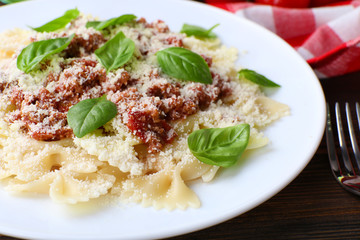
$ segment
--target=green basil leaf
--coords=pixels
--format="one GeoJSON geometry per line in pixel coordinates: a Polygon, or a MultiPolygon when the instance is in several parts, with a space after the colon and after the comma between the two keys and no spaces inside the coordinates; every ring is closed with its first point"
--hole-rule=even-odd
{"type": "Polygon", "coordinates": [[[266,87],[280,87],[280,85],[270,80],[264,76],[252,70],[247,69],[243,69],[238,72],[238,74],[239,78],[243,78],[248,80],[261,86],[266,87]]]}
{"type": "Polygon", "coordinates": [[[240,124],[235,126],[223,128],[217,128],[203,129],[195,131],[190,134],[188,138],[188,146],[193,155],[199,160],[207,164],[220,166],[223,167],[229,167],[233,165],[237,162],[248,145],[250,133],[250,126],[247,124],[240,124]]]}
{"type": "Polygon", "coordinates": [[[4,3],[5,4],[9,4],[21,2],[26,0],[0,0],[0,2],[4,3]]]}
{"type": "Polygon", "coordinates": [[[69,126],[73,129],[74,135],[80,138],[102,126],[115,117],[117,113],[117,109],[116,105],[112,102],[107,100],[105,95],[101,97],[93,99],[88,99],[81,101],[75,105],[70,108],[67,115],[67,119],[69,126]]]}
{"type": "Polygon", "coordinates": [[[86,23],[86,28],[94,27],[92,28],[97,29],[96,27],[102,22],[100,21],[90,21],[86,23]]]}
{"type": "Polygon", "coordinates": [[[186,24],[183,24],[182,28],[180,32],[183,33],[184,33],[188,36],[194,36],[200,38],[215,38],[217,37],[215,33],[212,32],[212,30],[218,26],[220,25],[218,24],[215,25],[209,29],[205,29],[199,26],[186,24]]]}
{"type": "Polygon", "coordinates": [[[135,50],[135,43],[130,39],[125,37],[124,32],[120,32],[113,37],[113,38],[106,42],[103,46],[99,48],[94,52],[101,64],[109,71],[119,68],[130,60],[135,50]]]}
{"type": "Polygon", "coordinates": [[[36,28],[31,28],[34,30],[38,32],[52,32],[63,28],[66,27],[67,24],[78,17],[80,13],[78,10],[79,9],[73,9],[66,11],[62,16],[51,21],[41,26],[36,28]]]}
{"type": "Polygon", "coordinates": [[[178,47],[170,47],[157,52],[156,54],[158,62],[163,72],[172,77],[177,78],[183,80],[204,83],[208,84],[212,83],[212,77],[208,66],[204,59],[199,55],[191,51],[184,48],[178,47]]]}
{"type": "Polygon", "coordinates": [[[70,43],[74,36],[73,34],[67,38],[58,38],[46,40],[39,41],[31,43],[23,49],[17,58],[17,68],[27,73],[28,73],[36,67],[38,63],[39,63],[43,60],[49,56],[60,52],[64,50],[70,43]]]}
{"type": "Polygon", "coordinates": [[[126,14],[116,18],[112,18],[105,21],[91,21],[87,22],[86,27],[88,28],[92,27],[97,30],[102,30],[110,26],[119,25],[133,20],[137,18],[135,15],[130,14],[126,14]]]}

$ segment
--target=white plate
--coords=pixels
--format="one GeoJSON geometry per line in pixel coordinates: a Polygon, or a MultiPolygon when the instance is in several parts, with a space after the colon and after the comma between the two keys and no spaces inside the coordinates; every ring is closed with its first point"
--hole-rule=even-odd
{"type": "Polygon", "coordinates": [[[318,80],[310,68],[292,48],[270,32],[253,23],[240,18],[230,13],[200,3],[188,1],[150,0],[133,1],[127,0],[103,0],[99,1],[81,0],[39,0],[14,4],[0,8],[0,31],[15,27],[38,26],[63,14],[66,10],[76,7],[82,12],[98,16],[103,20],[127,13],[132,13],[139,17],[145,17],[148,21],[163,19],[173,31],[179,31],[183,23],[188,23],[208,27],[221,23],[215,31],[227,46],[235,46],[240,52],[239,65],[258,71],[281,85],[280,89],[270,93],[272,98],[289,105],[291,109],[291,116],[282,118],[264,132],[272,140],[269,145],[249,155],[244,164],[222,171],[214,181],[208,184],[195,183],[191,186],[201,199],[202,207],[198,209],[168,211],[164,210],[157,211],[151,208],[143,208],[137,205],[102,208],[91,213],[74,212],[63,206],[52,203],[47,197],[33,198],[22,198],[11,196],[0,189],[0,233],[25,238],[50,239],[127,239],[162,238],[186,233],[214,225],[239,215],[257,206],[277,193],[293,180],[305,167],[315,152],[322,137],[325,124],[325,103],[323,93],[318,80]]]}

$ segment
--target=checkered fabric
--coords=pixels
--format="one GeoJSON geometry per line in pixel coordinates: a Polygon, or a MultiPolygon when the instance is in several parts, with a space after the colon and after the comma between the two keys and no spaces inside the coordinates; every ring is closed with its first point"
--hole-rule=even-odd
{"type": "Polygon", "coordinates": [[[273,32],[282,38],[295,48],[300,55],[310,64],[319,78],[333,77],[360,70],[360,0],[341,2],[341,5],[323,6],[324,7],[297,9],[277,7],[246,2],[235,2],[233,1],[217,3],[211,2],[210,4],[232,12],[240,17],[246,18],[259,24],[273,32]]]}

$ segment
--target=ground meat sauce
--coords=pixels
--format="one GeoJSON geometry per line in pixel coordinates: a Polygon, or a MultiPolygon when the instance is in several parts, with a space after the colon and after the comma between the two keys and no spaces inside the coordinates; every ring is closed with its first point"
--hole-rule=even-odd
{"type": "Polygon", "coordinates": [[[100,45],[105,42],[103,35],[97,33],[95,34],[89,35],[88,39],[84,39],[84,38],[77,35],[75,35],[71,42],[65,51],[64,51],[66,56],[64,57],[68,58],[79,57],[93,53],[99,46],[100,45]]]}
{"type": "MultiPolygon", "coordinates": [[[[86,57],[93,53],[105,40],[101,34],[91,34],[87,39],[76,35],[63,54],[65,59],[74,58],[74,60],[61,64],[61,72],[56,74],[50,72],[44,82],[44,86],[36,93],[23,92],[16,84],[11,87],[9,97],[16,110],[9,113],[9,122],[20,122],[23,129],[33,138],[40,141],[53,141],[74,136],[72,130],[67,123],[67,112],[70,108],[81,100],[100,97],[106,94],[108,99],[118,105],[118,114],[129,130],[143,142],[148,145],[148,152],[157,152],[162,149],[165,144],[172,142],[177,135],[171,126],[171,122],[181,119],[205,109],[212,103],[230,94],[231,90],[227,79],[223,79],[220,75],[212,73],[213,83],[208,85],[197,83],[175,83],[171,82],[163,83],[154,80],[161,78],[159,72],[154,70],[149,75],[149,79],[154,81],[145,92],[140,92],[136,87],[140,80],[134,78],[125,70],[121,73],[118,79],[110,81],[107,76],[105,69],[97,67],[98,63],[86,57]],[[50,84],[54,85],[54,92],[49,92],[46,87],[50,84]]],[[[155,34],[169,33],[169,28],[161,21],[156,21],[148,24],[144,19],[139,19],[138,23],[152,29],[155,34]]],[[[162,41],[171,46],[183,47],[182,39],[177,36],[166,36],[162,41]]],[[[202,55],[210,67],[212,63],[212,58],[202,55]]],[[[139,51],[145,56],[148,51],[139,51]]],[[[40,68],[46,68],[46,63],[40,68]]],[[[139,33],[139,38],[143,37],[139,33]]]]}
{"type": "Polygon", "coordinates": [[[104,93],[102,85],[106,80],[106,74],[105,70],[94,70],[97,63],[93,61],[82,59],[77,59],[67,64],[62,66],[63,70],[57,77],[53,74],[49,74],[44,84],[44,88],[41,88],[37,94],[25,93],[15,85],[10,96],[10,102],[16,106],[16,111],[10,113],[10,122],[20,121],[23,127],[33,139],[43,141],[47,141],[58,140],[74,136],[72,130],[67,124],[67,111],[74,105],[80,101],[87,98],[94,98],[102,96],[104,93]],[[49,92],[45,87],[49,84],[55,84],[53,92],[49,92]]]}

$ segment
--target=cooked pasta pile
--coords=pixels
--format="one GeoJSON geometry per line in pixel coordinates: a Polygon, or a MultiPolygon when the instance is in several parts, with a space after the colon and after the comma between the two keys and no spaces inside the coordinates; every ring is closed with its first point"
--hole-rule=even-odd
{"type": "Polygon", "coordinates": [[[0,180],[9,192],[30,192],[47,194],[56,202],[73,204],[90,200],[108,194],[127,202],[136,202],[146,206],[168,209],[194,207],[200,207],[200,198],[186,185],[190,180],[201,179],[206,183],[213,179],[219,167],[201,162],[189,150],[187,140],[189,134],[198,129],[227,127],[243,123],[250,124],[250,138],[247,149],[258,148],[268,144],[268,139],[260,132],[263,128],[283,116],[289,114],[288,106],[270,99],[263,94],[259,86],[249,81],[238,79],[236,66],[237,50],[223,46],[217,38],[203,39],[172,32],[165,23],[159,20],[150,23],[142,18],[101,30],[86,26],[87,22],[95,20],[90,16],[81,15],[60,31],[42,33],[32,30],[14,29],[3,32],[0,36],[0,147],[0,180]],[[211,71],[212,83],[208,84],[193,82],[179,81],[164,73],[156,60],[156,52],[170,47],[179,47],[187,49],[203,57],[211,71]],[[77,103],[87,99],[98,98],[104,95],[110,101],[116,104],[117,115],[103,126],[80,138],[75,136],[66,119],[68,110],[77,103]],[[75,34],[65,50],[47,58],[28,74],[17,68],[17,59],[21,51],[32,42],[68,36],[75,34]],[[114,70],[107,71],[94,54],[96,50],[121,31],[135,43],[135,51],[128,63],[114,70]]]}

